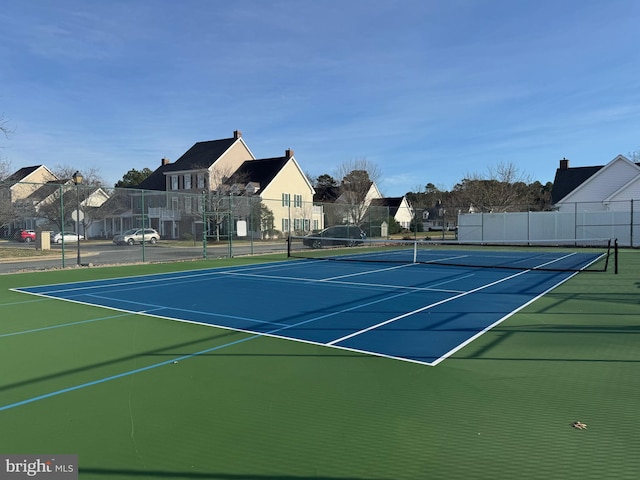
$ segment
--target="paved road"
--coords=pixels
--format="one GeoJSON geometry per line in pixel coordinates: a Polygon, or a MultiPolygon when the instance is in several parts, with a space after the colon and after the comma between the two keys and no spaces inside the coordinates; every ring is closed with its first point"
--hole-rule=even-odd
{"type": "MultiPolygon", "coordinates": [[[[191,246],[169,247],[161,243],[154,245],[117,246],[107,242],[97,242],[89,241],[80,243],[81,265],[108,265],[147,262],[162,262],[177,261],[203,258],[203,247],[201,243],[191,246]]],[[[64,254],[64,265],[60,245],[51,245],[52,257],[37,257],[13,259],[0,259],[0,273],[9,273],[23,271],[42,270],[65,267],[73,267],[77,265],[77,247],[75,243],[65,245],[64,254]]],[[[264,243],[256,242],[252,245],[239,242],[231,246],[227,244],[221,245],[207,245],[206,258],[221,258],[253,254],[282,252],[287,250],[285,241],[264,243]]],[[[8,247],[30,249],[36,248],[33,244],[28,245],[11,242],[0,247],[8,247]]]]}

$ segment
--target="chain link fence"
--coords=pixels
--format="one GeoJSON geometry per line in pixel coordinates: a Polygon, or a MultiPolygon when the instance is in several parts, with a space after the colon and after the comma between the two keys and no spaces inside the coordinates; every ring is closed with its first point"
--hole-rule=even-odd
{"type": "Polygon", "coordinates": [[[394,232],[388,207],[364,208],[360,205],[303,203],[301,196],[293,195],[275,199],[212,192],[192,193],[172,192],[53,183],[43,184],[19,183],[11,185],[0,185],[0,246],[37,250],[47,254],[50,268],[79,265],[98,265],[146,262],[164,262],[285,252],[288,235],[303,235],[315,233],[335,224],[358,224],[372,237],[382,237],[394,232]]]}
{"type": "Polygon", "coordinates": [[[46,255],[49,267],[189,260],[285,252],[288,235],[316,234],[333,225],[357,225],[371,238],[388,238],[395,235],[423,238],[457,238],[462,241],[519,241],[617,238],[621,246],[640,246],[640,211],[638,200],[566,204],[553,211],[542,212],[516,206],[504,213],[475,213],[468,208],[440,204],[432,208],[418,208],[403,212],[383,206],[303,202],[302,196],[285,194],[278,199],[210,192],[193,193],[100,187],[80,184],[51,182],[46,184],[22,183],[0,186],[0,247],[16,247],[40,251],[40,259],[46,255]]]}

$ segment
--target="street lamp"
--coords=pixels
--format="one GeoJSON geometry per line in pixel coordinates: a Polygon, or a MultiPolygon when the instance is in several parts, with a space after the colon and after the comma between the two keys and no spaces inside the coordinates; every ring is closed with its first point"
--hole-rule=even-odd
{"type": "Polygon", "coordinates": [[[80,242],[80,200],[79,187],[82,182],[83,178],[81,174],[77,170],[72,177],[73,181],[76,186],[77,207],[76,212],[76,217],[77,251],[77,265],[81,267],[80,242]]]}

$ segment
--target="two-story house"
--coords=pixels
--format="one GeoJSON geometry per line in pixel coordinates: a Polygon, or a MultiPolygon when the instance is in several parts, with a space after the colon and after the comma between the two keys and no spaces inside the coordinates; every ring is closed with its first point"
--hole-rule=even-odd
{"type": "Polygon", "coordinates": [[[249,160],[244,162],[226,183],[230,190],[244,196],[259,197],[263,205],[273,217],[273,227],[265,230],[279,230],[284,234],[309,232],[323,227],[323,217],[321,207],[313,204],[314,189],[295,158],[292,149],[287,149],[283,157],[249,160]]]}
{"type": "MultiPolygon", "coordinates": [[[[144,201],[146,207],[143,213],[147,225],[157,229],[164,238],[178,238],[188,231],[200,235],[195,226],[206,222],[210,234],[226,234],[236,232],[237,221],[245,222],[252,217],[255,211],[248,206],[247,198],[253,198],[252,203],[260,202],[273,215],[268,230],[281,231],[286,234],[296,231],[307,232],[316,225],[321,229],[322,215],[313,212],[313,188],[295,159],[291,150],[287,150],[284,157],[257,159],[246,144],[240,131],[236,130],[231,138],[196,143],[175,162],[163,159],[159,168],[138,185],[140,202],[144,201]],[[244,201],[234,201],[234,197],[242,197],[244,201]]],[[[250,226],[253,235],[264,236],[265,225],[263,220],[253,219],[250,226]]],[[[136,210],[135,205],[130,210],[131,224],[135,223],[136,210]]]]}

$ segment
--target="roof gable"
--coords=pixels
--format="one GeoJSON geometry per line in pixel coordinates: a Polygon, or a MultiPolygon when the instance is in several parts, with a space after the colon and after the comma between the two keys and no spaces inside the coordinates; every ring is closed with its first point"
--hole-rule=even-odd
{"type": "Polygon", "coordinates": [[[235,137],[226,139],[198,142],[195,144],[176,161],[165,166],[164,172],[198,170],[208,169],[212,165],[236,142],[235,137]]]}
{"type": "Polygon", "coordinates": [[[381,206],[399,208],[401,205],[405,197],[383,197],[381,198],[376,198],[371,201],[371,205],[376,206],[381,206]]]}
{"type": "Polygon", "coordinates": [[[264,190],[268,185],[276,176],[290,159],[286,157],[277,157],[276,158],[249,160],[244,162],[225,183],[227,185],[254,183],[260,185],[260,190],[264,190]]]}
{"type": "Polygon", "coordinates": [[[36,190],[29,195],[26,200],[32,201],[38,203],[46,199],[50,196],[60,191],[61,186],[69,183],[68,180],[55,180],[46,183],[36,190]]]}
{"type": "Polygon", "coordinates": [[[622,155],[618,155],[606,165],[601,167],[590,167],[598,169],[596,171],[559,200],[555,200],[554,203],[573,202],[577,202],[602,201],[622,189],[636,178],[640,176],[640,166],[632,162],[622,155]]]}
{"type": "Polygon", "coordinates": [[[627,202],[631,200],[637,200],[640,196],[640,175],[638,175],[609,196],[603,200],[606,202],[612,202],[623,201],[627,202]]]}
{"type": "MultiPolygon", "coordinates": [[[[312,194],[315,193],[313,187],[293,156],[287,151],[286,155],[282,157],[250,160],[244,162],[224,184],[230,187],[237,183],[243,185],[252,184],[260,186],[256,193],[261,195],[281,172],[289,165],[294,167],[309,189],[312,194]]],[[[246,192],[250,193],[251,188],[246,192]]]]}
{"type": "Polygon", "coordinates": [[[401,207],[406,209],[410,208],[405,196],[399,197],[389,197],[375,198],[371,200],[370,206],[377,207],[386,207],[389,209],[389,213],[394,217],[398,211],[401,207]]]}
{"type": "Polygon", "coordinates": [[[29,167],[24,167],[15,172],[4,180],[7,182],[10,183],[15,183],[21,181],[41,166],[31,166],[29,167]]]}
{"type": "Polygon", "coordinates": [[[151,190],[166,190],[166,175],[172,172],[203,170],[209,169],[237,143],[241,144],[251,158],[255,158],[238,132],[231,138],[199,142],[196,143],[173,163],[164,160],[161,166],[157,169],[148,177],[139,184],[136,188],[151,190]]]}
{"type": "MultiPolygon", "coordinates": [[[[46,172],[46,176],[54,180],[57,177],[44,165],[37,165],[35,166],[23,167],[15,172],[4,180],[4,182],[11,184],[22,182],[30,182],[29,177],[39,170],[43,170],[46,172]]],[[[40,181],[35,183],[41,183],[40,181]]]]}
{"type": "Polygon", "coordinates": [[[554,204],[563,199],[587,180],[601,169],[603,166],[593,166],[589,167],[582,167],[562,169],[558,168],[555,176],[551,193],[551,202],[554,204]]]}

